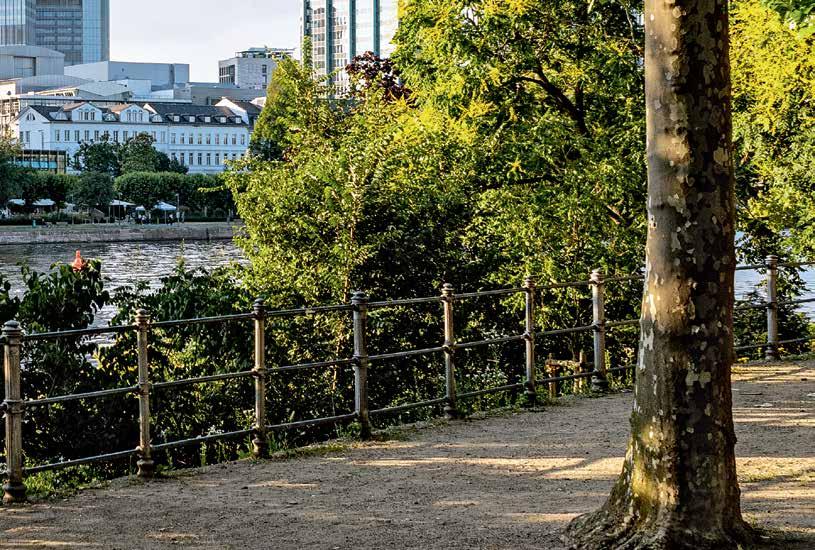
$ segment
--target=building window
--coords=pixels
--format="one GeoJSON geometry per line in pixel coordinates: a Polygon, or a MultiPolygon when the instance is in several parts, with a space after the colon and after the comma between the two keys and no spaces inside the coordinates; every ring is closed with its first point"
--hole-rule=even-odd
{"type": "Polygon", "coordinates": [[[206,144],[209,145],[211,144],[211,136],[212,135],[208,134],[206,136],[206,144]]]}
{"type": "Polygon", "coordinates": [[[203,165],[203,153],[199,152],[198,155],[198,165],[203,165]]]}
{"type": "MultiPolygon", "coordinates": [[[[171,144],[175,144],[176,142],[176,135],[175,133],[171,133],[170,136],[171,144]]],[[[182,144],[183,142],[183,135],[182,137],[182,144]]]]}
{"type": "Polygon", "coordinates": [[[59,142],[61,137],[60,132],[58,129],[55,133],[55,141],[59,142]]]}
{"type": "Polygon", "coordinates": [[[100,137],[100,132],[101,131],[98,130],[94,131],[94,139],[95,141],[99,141],[100,137]]]}
{"type": "Polygon", "coordinates": [[[166,132],[161,132],[160,135],[160,143],[165,143],[166,141],[166,132]]]}
{"type": "Polygon", "coordinates": [[[64,133],[64,140],[65,142],[69,142],[70,140],[70,130],[65,130],[64,133]]]}
{"type": "Polygon", "coordinates": [[[240,139],[241,145],[245,145],[245,138],[246,138],[245,134],[241,134],[241,141],[240,139]]]}
{"type": "Polygon", "coordinates": [[[198,136],[198,144],[201,145],[203,140],[202,139],[202,134],[199,133],[198,136]]]}
{"type": "Polygon", "coordinates": [[[84,133],[84,137],[85,141],[90,141],[90,132],[89,130],[85,130],[84,133]]]}
{"type": "Polygon", "coordinates": [[[220,134],[216,134],[215,137],[215,143],[216,145],[220,145],[220,134]]]}
{"type": "Polygon", "coordinates": [[[117,130],[113,132],[113,141],[117,143],[119,142],[119,131],[117,130]]]}
{"type": "Polygon", "coordinates": [[[191,153],[188,153],[188,159],[189,159],[188,163],[191,167],[193,164],[193,153],[189,152],[191,153]]]}
{"type": "Polygon", "coordinates": [[[185,144],[185,134],[182,133],[180,136],[180,142],[181,144],[185,144]]]}
{"type": "Polygon", "coordinates": [[[128,140],[129,132],[127,131],[123,131],[123,141],[127,142],[126,141],[128,140]]]}
{"type": "Polygon", "coordinates": [[[220,155],[219,153],[215,153],[215,165],[220,165],[220,155]]]}
{"type": "Polygon", "coordinates": [[[153,142],[156,142],[157,140],[157,135],[156,131],[152,131],[151,134],[153,142]]]}
{"type": "Polygon", "coordinates": [[[75,139],[73,140],[77,143],[81,142],[80,141],[80,131],[76,130],[74,132],[75,139]]]}
{"type": "Polygon", "coordinates": [[[237,144],[237,134],[233,134],[232,137],[232,144],[235,145],[237,144]]]}

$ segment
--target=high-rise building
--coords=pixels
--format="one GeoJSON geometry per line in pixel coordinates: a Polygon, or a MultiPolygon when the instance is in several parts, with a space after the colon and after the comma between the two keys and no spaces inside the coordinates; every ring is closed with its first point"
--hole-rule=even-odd
{"type": "MultiPolygon", "coordinates": [[[[327,75],[342,69],[356,56],[369,51],[383,58],[389,57],[394,49],[392,42],[398,25],[398,0],[303,0],[301,16],[301,37],[310,36],[312,43],[312,62],[317,74],[327,75]]],[[[335,83],[341,88],[347,81],[347,76],[342,72],[336,76],[335,83]]]]}
{"type": "Polygon", "coordinates": [[[272,74],[276,68],[279,61],[293,55],[293,50],[276,48],[256,47],[241,52],[237,52],[233,58],[219,61],[219,83],[224,84],[232,84],[239,88],[248,88],[265,90],[270,83],[272,74]]]}
{"type": "Polygon", "coordinates": [[[35,0],[0,0],[0,45],[35,45],[35,0]]]}
{"type": "Polygon", "coordinates": [[[0,0],[0,45],[23,45],[38,46],[58,51],[65,54],[65,64],[70,65],[108,60],[110,47],[110,0],[0,0]]]}

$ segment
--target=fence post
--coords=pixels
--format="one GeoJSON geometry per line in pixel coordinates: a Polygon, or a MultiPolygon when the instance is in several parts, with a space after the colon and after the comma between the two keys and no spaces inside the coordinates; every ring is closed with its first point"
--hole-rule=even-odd
{"type": "Polygon", "coordinates": [[[23,481],[22,428],[23,405],[21,395],[21,384],[20,361],[21,343],[23,334],[19,323],[15,321],[8,321],[3,325],[2,334],[4,342],[4,362],[5,396],[4,406],[5,412],[6,458],[7,466],[7,481],[3,486],[3,502],[7,504],[24,502],[26,498],[26,490],[23,481]]]}
{"type": "Polygon", "coordinates": [[[765,352],[765,360],[770,361],[779,359],[778,338],[778,310],[777,295],[778,257],[774,255],[767,256],[765,264],[767,268],[767,301],[766,305],[767,325],[767,344],[765,352]]]}
{"type": "Polygon", "coordinates": [[[352,294],[351,302],[353,306],[353,332],[354,354],[355,392],[355,413],[360,424],[360,435],[362,439],[371,439],[371,427],[368,406],[368,391],[367,378],[369,361],[367,347],[367,328],[368,296],[363,292],[357,291],[352,294]]]}
{"type": "Polygon", "coordinates": [[[608,387],[607,374],[605,362],[605,322],[604,299],[604,277],[601,270],[596,269],[591,272],[590,278],[592,290],[593,322],[594,329],[593,334],[594,369],[596,374],[592,379],[592,390],[597,391],[606,391],[608,387]]]}
{"type": "Polygon", "coordinates": [[[532,407],[536,405],[537,398],[536,391],[536,367],[535,324],[535,311],[536,283],[535,278],[531,276],[526,276],[523,286],[525,290],[525,329],[524,338],[525,342],[526,380],[526,384],[525,393],[527,406],[532,407]]]}
{"type": "Polygon", "coordinates": [[[446,419],[454,419],[459,416],[457,406],[457,395],[455,373],[455,342],[454,321],[453,317],[455,296],[453,287],[450,283],[445,283],[442,288],[442,298],[444,313],[444,333],[445,373],[446,403],[444,409],[446,419]]]}
{"type": "Polygon", "coordinates": [[[140,309],[136,312],[138,359],[139,413],[139,428],[140,438],[138,450],[139,456],[137,463],[138,471],[137,476],[144,478],[152,478],[154,473],[154,461],[152,460],[150,430],[150,391],[148,353],[148,334],[150,322],[150,317],[146,310],[140,309]]]}
{"type": "Polygon", "coordinates": [[[255,391],[255,423],[253,427],[254,435],[252,442],[252,450],[254,458],[264,458],[267,454],[266,385],[267,372],[265,354],[265,301],[259,298],[253,303],[254,323],[254,365],[253,372],[255,391]]]}
{"type": "MultiPolygon", "coordinates": [[[[546,365],[547,376],[551,378],[555,378],[559,376],[559,366],[555,362],[553,358],[553,354],[550,353],[547,360],[546,365]]],[[[549,381],[548,386],[549,398],[553,401],[557,399],[558,393],[558,382],[554,381],[549,381]]]]}

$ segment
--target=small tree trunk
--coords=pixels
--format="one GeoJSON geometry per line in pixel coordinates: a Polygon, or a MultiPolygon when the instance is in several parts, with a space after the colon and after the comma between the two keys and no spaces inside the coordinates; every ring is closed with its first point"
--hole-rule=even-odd
{"type": "Polygon", "coordinates": [[[646,273],[634,407],[630,422],[632,432],[621,475],[605,505],[599,511],[577,518],[569,527],[569,536],[577,548],[653,549],[727,549],[751,538],[751,531],[742,519],[735,463],[730,369],[734,358],[732,326],[734,270],[734,190],[732,152],[727,0],[646,0],[646,82],[649,198],[646,273]]]}

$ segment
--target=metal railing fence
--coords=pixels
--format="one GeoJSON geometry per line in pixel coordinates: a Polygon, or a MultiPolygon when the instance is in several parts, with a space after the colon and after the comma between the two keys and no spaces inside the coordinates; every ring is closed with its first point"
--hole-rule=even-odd
{"type": "MultiPolygon", "coordinates": [[[[639,319],[607,321],[605,317],[605,285],[645,280],[642,275],[625,275],[605,278],[601,270],[593,270],[588,280],[538,286],[534,277],[527,277],[521,287],[456,294],[452,286],[445,283],[439,296],[372,302],[364,292],[355,292],[348,304],[275,311],[267,311],[263,299],[255,301],[252,312],[212,317],[152,322],[147,310],[136,311],[135,324],[25,335],[17,321],[9,321],[3,327],[5,398],[1,407],[5,415],[6,477],[3,500],[8,503],[25,501],[24,475],[128,457],[137,457],[138,477],[149,478],[155,474],[154,453],[205,442],[251,437],[252,454],[256,457],[266,456],[269,433],[313,426],[358,421],[362,439],[371,437],[371,417],[442,405],[448,419],[460,416],[459,401],[489,394],[522,390],[530,407],[537,403],[539,388],[547,384],[549,393],[560,382],[590,379],[594,390],[607,389],[608,374],[630,371],[634,366],[608,367],[606,363],[606,330],[638,325],[639,319]],[[139,443],[134,449],[109,453],[23,468],[22,422],[25,409],[85,399],[95,399],[132,393],[139,398],[139,443]],[[138,384],[132,386],[29,400],[23,400],[21,382],[21,347],[23,343],[121,333],[136,332],[138,384]],[[151,440],[151,394],[154,389],[174,388],[250,377],[254,384],[254,421],[250,428],[157,444],[151,440]],[[254,367],[250,370],[169,381],[152,381],[149,367],[148,352],[152,329],[251,321],[254,334],[254,367]],[[351,365],[354,371],[354,409],[351,413],[278,424],[268,424],[266,410],[266,384],[270,373],[324,368],[351,365]],[[351,312],[353,324],[353,357],[266,368],[266,321],[273,318],[305,316],[327,312],[351,312]],[[369,367],[372,363],[439,353],[444,355],[445,396],[369,411],[368,386],[369,367]],[[441,346],[374,355],[368,353],[368,312],[379,309],[419,305],[437,302],[442,305],[444,338],[441,346]],[[459,393],[456,384],[457,356],[459,351],[486,346],[516,342],[524,343],[524,382],[504,385],[459,393]],[[454,320],[455,305],[463,300],[493,296],[510,296],[524,294],[524,332],[476,341],[457,341],[454,320]],[[543,290],[589,286],[592,298],[592,324],[583,326],[545,330],[540,330],[536,321],[537,299],[543,290]],[[593,360],[590,364],[583,357],[572,375],[560,375],[556,364],[547,359],[544,367],[550,376],[538,379],[539,364],[535,346],[544,338],[577,333],[592,333],[593,360]]],[[[781,345],[810,340],[810,336],[781,342],[778,336],[778,306],[815,303],[815,298],[779,301],[777,295],[778,267],[798,268],[815,263],[779,263],[777,257],[769,256],[765,264],[741,266],[736,270],[766,270],[767,301],[741,304],[735,310],[765,309],[767,319],[767,342],[738,346],[740,350],[764,348],[766,359],[778,359],[781,345]]]]}

